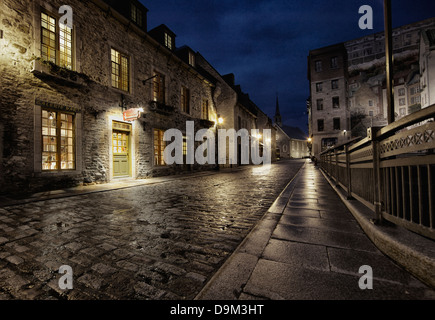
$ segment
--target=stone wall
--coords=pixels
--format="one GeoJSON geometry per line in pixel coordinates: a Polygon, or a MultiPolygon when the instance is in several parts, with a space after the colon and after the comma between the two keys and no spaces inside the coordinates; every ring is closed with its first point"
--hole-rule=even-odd
{"type": "MultiPolygon", "coordinates": [[[[236,129],[235,114],[235,109],[237,102],[237,93],[233,89],[222,77],[217,70],[215,70],[211,64],[199,53],[196,56],[196,63],[199,65],[210,74],[217,80],[215,87],[213,91],[213,100],[215,104],[218,111],[219,116],[223,119],[223,123],[219,125],[219,129],[236,129]]],[[[225,165],[220,165],[223,167],[229,167],[229,146],[227,143],[226,151],[227,159],[225,165]]]]}
{"type": "Polygon", "coordinates": [[[277,127],[276,132],[276,146],[279,150],[279,158],[282,159],[289,159],[290,157],[290,138],[283,132],[281,128],[277,127]]]}
{"type": "Polygon", "coordinates": [[[0,3],[0,28],[3,32],[3,37],[0,41],[0,86],[1,90],[0,109],[0,122],[2,126],[2,165],[3,181],[1,191],[34,191],[87,183],[107,182],[112,179],[111,126],[112,120],[122,120],[122,111],[129,108],[143,107],[145,111],[143,118],[133,123],[132,143],[134,178],[175,173],[186,169],[181,167],[153,168],[153,128],[165,129],[176,128],[183,130],[186,120],[193,120],[197,129],[205,127],[200,120],[202,99],[209,99],[211,119],[216,119],[216,108],[213,103],[212,86],[193,69],[138,29],[125,27],[128,22],[107,13],[98,1],[70,1],[69,5],[74,9],[75,71],[68,71],[40,61],[40,14],[41,8],[55,15],[63,1],[17,1],[5,0],[0,3]],[[74,108],[77,113],[76,122],[76,170],[68,172],[47,173],[38,168],[38,150],[40,146],[40,133],[37,129],[38,117],[38,108],[35,104],[36,100],[74,108]],[[130,57],[130,92],[124,92],[111,87],[111,70],[110,51],[113,47],[130,57]],[[149,109],[152,91],[151,82],[142,82],[151,77],[155,69],[166,76],[166,102],[171,112],[160,114],[149,109]],[[191,93],[191,115],[180,113],[181,85],[188,87],[191,93]]]}

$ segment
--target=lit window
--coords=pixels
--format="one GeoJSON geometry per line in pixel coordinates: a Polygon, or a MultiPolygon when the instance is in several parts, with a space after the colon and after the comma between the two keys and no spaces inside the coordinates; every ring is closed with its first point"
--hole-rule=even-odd
{"type": "Polygon", "coordinates": [[[169,34],[165,33],[165,45],[168,49],[172,50],[172,38],[169,34]]]}
{"type": "Polygon", "coordinates": [[[183,136],[183,149],[182,147],[183,157],[185,158],[187,154],[187,137],[185,136],[183,136]]]}
{"type": "Polygon", "coordinates": [[[74,150],[75,146],[74,135],[74,114],[65,113],[43,109],[42,112],[42,171],[75,170],[75,154],[74,150]]]}
{"type": "Polygon", "coordinates": [[[117,132],[114,131],[112,135],[112,141],[113,153],[116,154],[128,154],[129,150],[128,151],[129,145],[129,137],[127,132],[115,131],[117,132]]]}
{"type": "Polygon", "coordinates": [[[157,166],[165,166],[164,157],[164,151],[166,146],[166,142],[163,140],[164,132],[163,130],[155,129],[154,130],[154,165],[157,166]]]}
{"type": "Polygon", "coordinates": [[[190,90],[184,87],[182,87],[181,92],[181,110],[184,112],[189,114],[190,112],[190,90]]]}
{"type": "Polygon", "coordinates": [[[129,92],[129,58],[125,55],[122,54],[115,49],[111,49],[111,69],[112,87],[125,91],[129,92]]]}
{"type": "Polygon", "coordinates": [[[72,70],[73,68],[73,37],[72,30],[66,24],[58,24],[56,18],[53,17],[41,11],[41,57],[43,60],[51,62],[65,68],[72,70]]]}
{"type": "Polygon", "coordinates": [[[202,105],[202,116],[201,114],[202,119],[209,120],[209,107],[208,100],[204,99],[202,105]]]}
{"type": "Polygon", "coordinates": [[[153,101],[158,102],[164,104],[165,102],[165,76],[157,72],[154,72],[153,85],[153,101]]]}
{"type": "Polygon", "coordinates": [[[195,55],[191,52],[189,52],[189,65],[193,66],[194,68],[195,64],[195,55]]]}
{"type": "Polygon", "coordinates": [[[138,25],[142,27],[142,11],[138,8],[132,3],[131,4],[131,17],[132,21],[136,23],[138,25]]]}

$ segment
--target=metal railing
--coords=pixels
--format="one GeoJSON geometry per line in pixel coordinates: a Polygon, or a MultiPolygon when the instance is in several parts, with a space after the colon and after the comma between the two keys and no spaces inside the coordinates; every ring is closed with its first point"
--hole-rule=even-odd
{"type": "Polygon", "coordinates": [[[435,178],[435,123],[433,119],[435,115],[435,105],[426,108],[405,117],[387,126],[380,128],[369,128],[367,138],[361,139],[355,139],[346,143],[324,151],[320,155],[320,166],[334,181],[346,191],[349,199],[355,199],[363,203],[374,212],[376,221],[380,222],[384,219],[398,225],[429,238],[435,239],[435,192],[434,184],[435,178]]]}

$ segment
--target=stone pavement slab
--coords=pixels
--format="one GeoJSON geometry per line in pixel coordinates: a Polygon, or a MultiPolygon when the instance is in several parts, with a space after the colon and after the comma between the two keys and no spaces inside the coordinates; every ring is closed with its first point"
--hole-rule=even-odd
{"type": "Polygon", "coordinates": [[[307,162],[274,203],[271,208],[235,252],[208,283],[196,298],[198,300],[249,300],[255,299],[282,300],[417,300],[435,299],[435,291],[411,275],[382,253],[369,239],[359,224],[321,173],[312,163],[307,162]],[[370,266],[373,271],[373,289],[362,290],[359,285],[360,278],[364,275],[359,272],[361,266],[370,266]]]}
{"type": "MultiPolygon", "coordinates": [[[[93,188],[80,188],[36,196],[30,199],[15,199],[16,203],[0,208],[0,298],[9,300],[24,299],[46,300],[51,299],[86,300],[186,300],[193,299],[261,218],[290,180],[304,164],[303,160],[275,162],[266,174],[254,174],[256,166],[248,166],[242,169],[168,177],[148,181],[103,185],[93,188]],[[75,287],[71,290],[62,290],[57,282],[61,276],[58,271],[61,265],[72,266],[75,287]]],[[[258,246],[267,246],[267,242],[257,242],[247,247],[245,255],[255,259],[232,282],[252,273],[256,263],[258,246]]],[[[280,215],[267,217],[263,222],[269,229],[267,236],[271,235],[280,215]]],[[[244,257],[239,261],[246,263],[252,260],[244,257]]]]}

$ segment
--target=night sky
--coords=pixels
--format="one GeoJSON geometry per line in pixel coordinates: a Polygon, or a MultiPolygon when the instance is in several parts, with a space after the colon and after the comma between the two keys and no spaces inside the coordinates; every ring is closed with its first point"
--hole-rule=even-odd
{"type": "MultiPolygon", "coordinates": [[[[279,94],[280,108],[284,124],[298,127],[307,132],[306,100],[309,96],[309,84],[307,78],[307,56],[310,50],[350,40],[384,30],[383,9],[383,0],[343,0],[337,1],[315,0],[260,0],[256,1],[236,0],[140,0],[148,9],[148,30],[165,23],[177,36],[176,41],[177,48],[186,45],[199,52],[212,64],[221,75],[235,73],[236,81],[258,106],[273,119],[275,109],[276,93],[279,94]],[[357,24],[361,16],[358,12],[361,5],[372,5],[374,16],[374,30],[361,30],[357,24]]],[[[392,0],[393,28],[429,18],[435,17],[435,0],[392,0]]]]}

